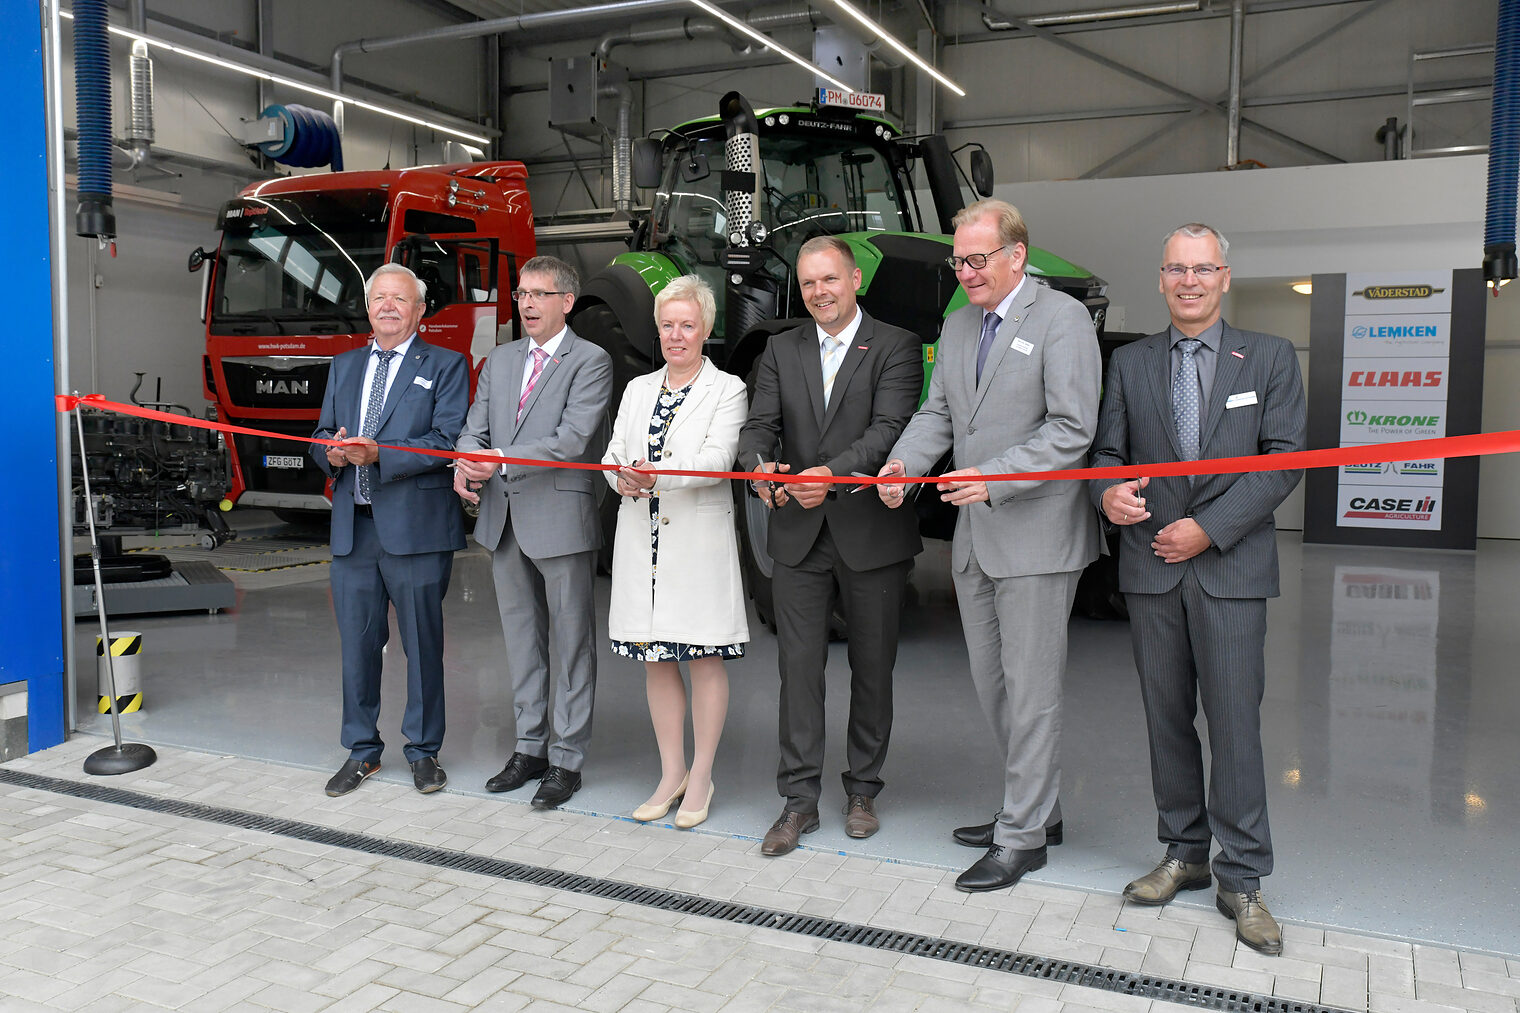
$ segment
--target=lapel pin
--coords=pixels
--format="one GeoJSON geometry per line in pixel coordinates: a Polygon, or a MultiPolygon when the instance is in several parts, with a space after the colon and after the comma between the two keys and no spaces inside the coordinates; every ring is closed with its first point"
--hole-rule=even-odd
{"type": "Polygon", "coordinates": [[[1245,357],[1242,352],[1232,350],[1230,354],[1240,359],[1244,359],[1245,357]]]}
{"type": "Polygon", "coordinates": [[[858,350],[865,351],[869,350],[868,346],[864,345],[859,345],[861,346],[856,346],[858,350]]]}

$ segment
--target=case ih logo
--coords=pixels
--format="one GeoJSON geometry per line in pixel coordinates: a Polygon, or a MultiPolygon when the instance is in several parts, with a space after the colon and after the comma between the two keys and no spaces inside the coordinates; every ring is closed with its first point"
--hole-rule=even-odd
{"type": "Polygon", "coordinates": [[[1387,520],[1422,521],[1427,522],[1432,519],[1437,503],[1437,498],[1428,496],[1418,499],[1387,497],[1359,497],[1350,498],[1344,518],[1357,518],[1387,520]]]}
{"type": "Polygon", "coordinates": [[[1347,412],[1345,419],[1351,425],[1415,427],[1431,427],[1439,425],[1441,417],[1437,415],[1373,415],[1361,410],[1357,409],[1347,412]]]}
{"type": "Polygon", "coordinates": [[[260,394],[293,395],[309,395],[309,380],[255,380],[255,393],[260,394]]]}
{"type": "Polygon", "coordinates": [[[1370,286],[1352,293],[1356,296],[1371,300],[1406,299],[1427,298],[1435,294],[1444,292],[1445,288],[1438,288],[1428,285],[1404,285],[1400,286],[1370,286]]]}
{"type": "Polygon", "coordinates": [[[1441,385],[1443,373],[1438,370],[1421,372],[1417,371],[1392,371],[1358,370],[1351,373],[1347,383],[1347,387],[1437,387],[1441,385]]]}

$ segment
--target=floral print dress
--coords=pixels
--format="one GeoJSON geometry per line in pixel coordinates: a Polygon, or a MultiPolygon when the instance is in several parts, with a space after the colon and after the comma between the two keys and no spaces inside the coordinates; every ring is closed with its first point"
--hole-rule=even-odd
{"type": "MultiPolygon", "coordinates": [[[[724,645],[695,645],[666,641],[636,642],[611,640],[611,650],[617,655],[640,661],[682,661],[706,657],[718,657],[726,659],[743,658],[745,647],[743,643],[724,645]]],[[[691,389],[689,384],[674,392],[662,384],[650,422],[645,459],[650,465],[661,461],[665,439],[672,421],[691,389]]],[[[658,554],[661,529],[658,491],[651,490],[648,501],[651,532],[651,582],[653,595],[658,596],[658,554]]]]}

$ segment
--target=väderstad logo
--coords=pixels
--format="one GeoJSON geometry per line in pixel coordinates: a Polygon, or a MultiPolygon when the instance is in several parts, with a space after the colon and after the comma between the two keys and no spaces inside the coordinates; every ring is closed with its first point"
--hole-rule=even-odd
{"type": "Polygon", "coordinates": [[[1385,285],[1371,286],[1352,292],[1353,296],[1374,300],[1427,298],[1435,294],[1443,293],[1446,289],[1421,284],[1419,285],[1385,285]]]}

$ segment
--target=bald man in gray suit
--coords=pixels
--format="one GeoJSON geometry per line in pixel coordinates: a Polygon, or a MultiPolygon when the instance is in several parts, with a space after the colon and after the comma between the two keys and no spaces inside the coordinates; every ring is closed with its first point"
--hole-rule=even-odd
{"type": "MultiPolygon", "coordinates": [[[[1260,880],[1273,870],[1259,716],[1265,681],[1266,598],[1278,595],[1278,567],[1273,512],[1300,480],[1300,470],[1090,482],[1090,498],[1121,531],[1120,588],[1126,596],[1146,718],[1159,836],[1167,851],[1157,868],[1126,886],[1125,898],[1139,904],[1164,905],[1180,891],[1208,888],[1211,838],[1220,846],[1213,863],[1218,910],[1235,921],[1238,940],[1265,954],[1282,952],[1281,930],[1261,899],[1260,880]],[[1207,792],[1195,719],[1200,698],[1207,720],[1212,766],[1207,792]]],[[[1093,466],[1121,466],[1282,453],[1304,449],[1306,421],[1305,398],[1294,348],[1282,337],[1237,330],[1223,320],[1220,301],[1229,288],[1228,243],[1216,229],[1192,223],[1175,230],[1165,239],[1159,283],[1172,319],[1168,329],[1123,347],[1112,356],[1093,455],[1093,466]]]]}
{"type": "MultiPolygon", "coordinates": [[[[1028,232],[1017,209],[1003,201],[987,200],[971,204],[956,216],[952,264],[971,304],[946,318],[927,397],[897,442],[881,475],[924,475],[949,448],[958,467],[939,477],[942,499],[960,508],[952,548],[953,577],[976,690],[1005,767],[1003,803],[994,823],[958,828],[953,837],[961,844],[988,849],[957,881],[965,892],[1004,888],[1046,864],[1046,846],[1062,840],[1058,753],[1069,614],[1080,572],[1099,552],[1097,521],[1080,482],[985,482],[980,476],[1083,467],[1097,421],[1101,358],[1092,321],[1080,303],[1025,276],[1028,232]]],[[[882,483],[878,491],[889,507],[903,504],[905,486],[882,483]]]]}

